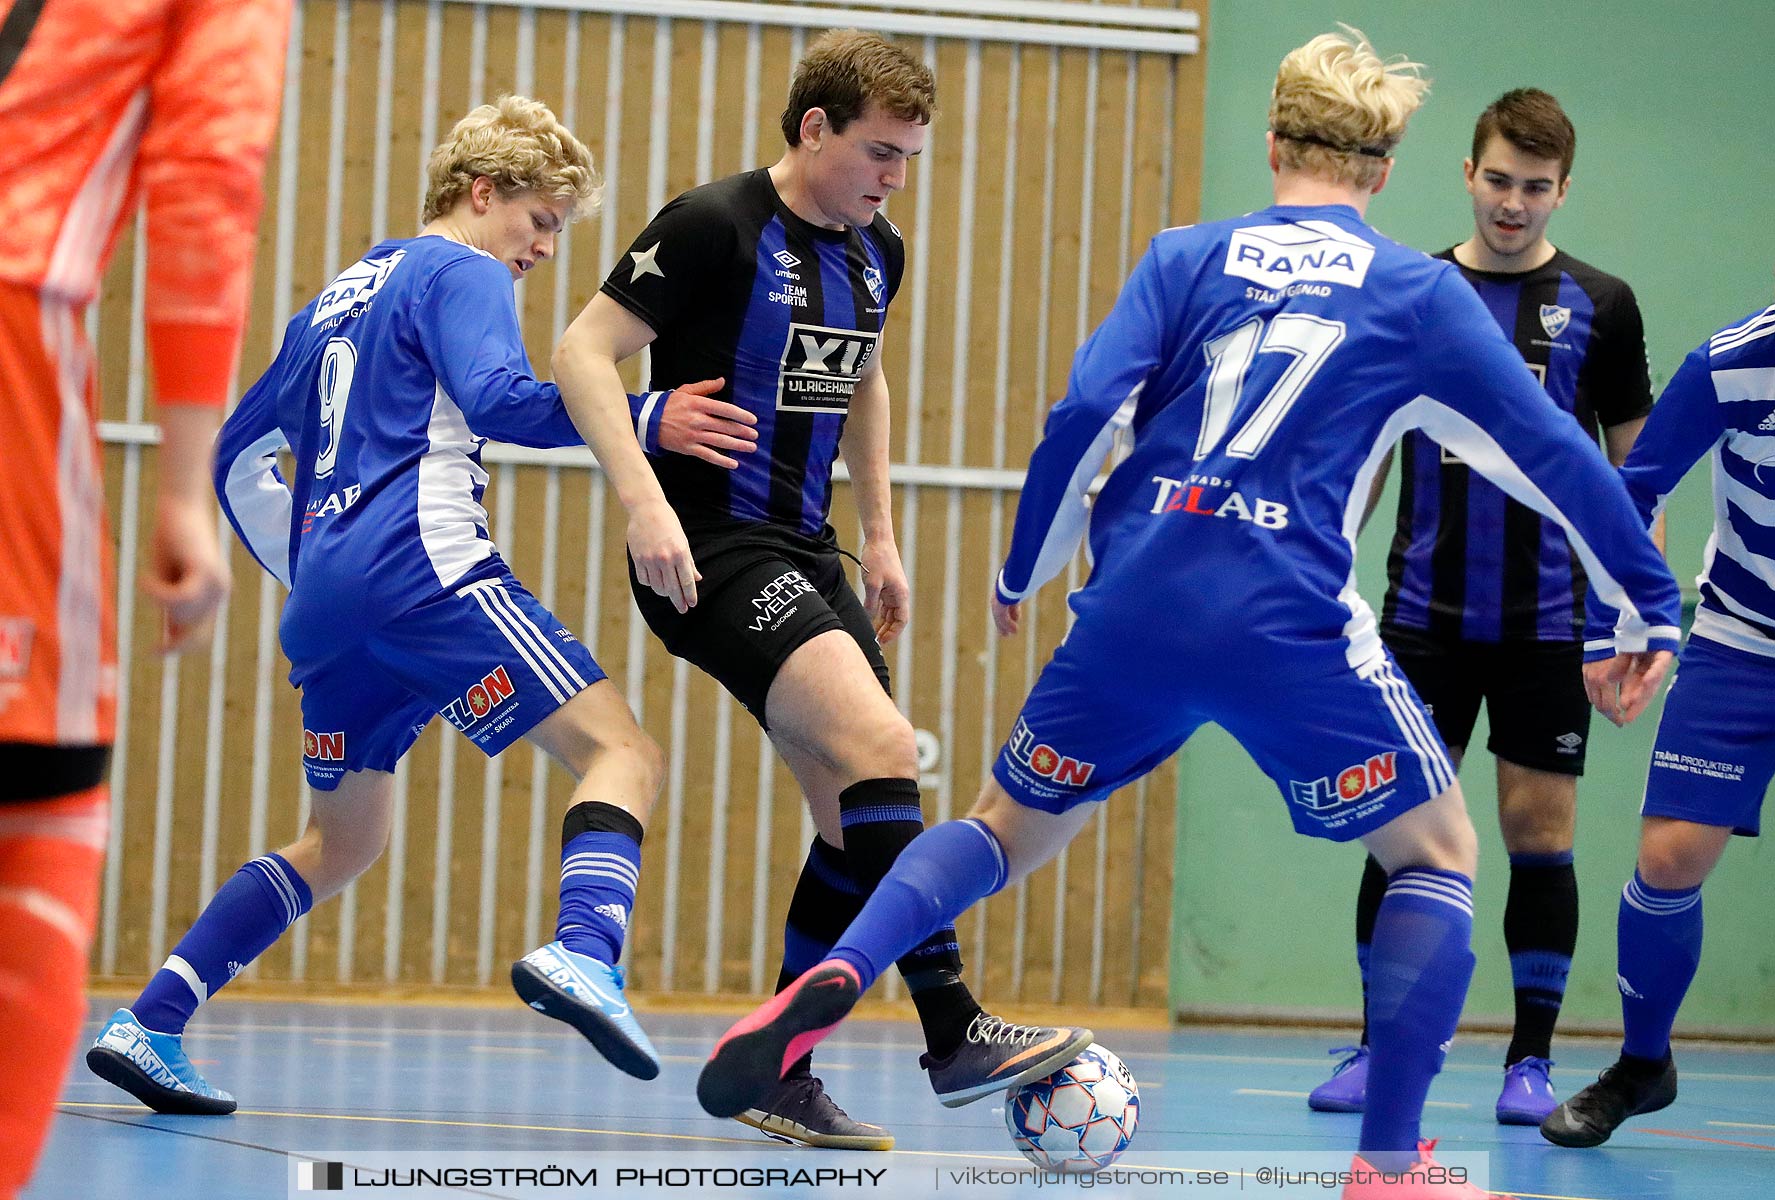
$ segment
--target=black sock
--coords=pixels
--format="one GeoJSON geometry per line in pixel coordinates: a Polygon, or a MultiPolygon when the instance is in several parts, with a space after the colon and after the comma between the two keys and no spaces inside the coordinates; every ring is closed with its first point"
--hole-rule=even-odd
{"type": "Polygon", "coordinates": [[[1510,954],[1515,994],[1515,1026],[1505,1060],[1506,1067],[1528,1057],[1549,1058],[1553,1031],[1559,1015],[1577,937],[1579,901],[1571,852],[1541,855],[1511,854],[1511,871],[1504,921],[1505,941],[1510,954]]]}
{"type": "MultiPolygon", "coordinates": [[[[863,780],[845,789],[839,796],[846,859],[851,876],[865,896],[873,892],[902,850],[924,830],[917,783],[904,777],[863,780]]],[[[952,1054],[965,1038],[967,1027],[982,1011],[961,979],[962,964],[955,929],[949,926],[938,930],[897,962],[917,1010],[931,1056],[940,1059],[952,1054]]]]}
{"type": "MultiPolygon", "coordinates": [[[[786,919],[784,935],[784,956],[775,990],[779,992],[823,959],[861,909],[865,896],[850,876],[844,852],[815,835],[796,885],[786,919]]],[[[811,1050],[785,1072],[784,1079],[811,1073],[811,1050]]]]}
{"type": "Polygon", "coordinates": [[[1369,991],[1369,964],[1375,925],[1388,884],[1388,875],[1375,858],[1367,856],[1358,895],[1356,913],[1356,951],[1363,993],[1363,1021],[1360,1045],[1368,1046],[1367,1002],[1369,991]]]}

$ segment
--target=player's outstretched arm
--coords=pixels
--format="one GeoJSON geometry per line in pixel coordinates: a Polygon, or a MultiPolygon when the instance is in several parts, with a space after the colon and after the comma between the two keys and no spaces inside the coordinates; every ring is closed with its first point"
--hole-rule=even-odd
{"type": "Polygon", "coordinates": [[[730,470],[740,465],[731,455],[755,453],[757,446],[756,416],[740,406],[716,398],[725,385],[725,377],[685,384],[668,392],[654,392],[628,396],[639,442],[648,453],[668,452],[690,456],[730,470]]]}
{"type": "Polygon", "coordinates": [[[552,357],[553,373],[570,417],[601,464],[629,516],[628,547],[639,580],[684,613],[696,603],[697,573],[686,537],[636,439],[626,392],[616,365],[653,341],[654,330],[607,295],[598,293],[565,332],[552,357]]]}
{"type": "Polygon", "coordinates": [[[850,475],[864,537],[861,560],[865,575],[864,604],[879,643],[886,645],[899,635],[910,620],[910,589],[894,536],[889,475],[890,397],[877,346],[877,356],[857,384],[839,447],[850,475]]]}

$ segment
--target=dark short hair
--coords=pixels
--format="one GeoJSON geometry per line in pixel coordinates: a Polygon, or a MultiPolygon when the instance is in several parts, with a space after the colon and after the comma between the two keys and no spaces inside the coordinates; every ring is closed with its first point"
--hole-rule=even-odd
{"type": "Polygon", "coordinates": [[[871,99],[892,117],[927,125],[935,111],[935,84],[930,68],[899,46],[878,35],[851,29],[828,31],[814,41],[796,67],[780,127],[789,147],[800,144],[800,126],[809,109],[823,109],[835,132],[840,132],[863,113],[871,99]]]}
{"type": "Polygon", "coordinates": [[[1575,156],[1576,130],[1557,99],[1548,92],[1533,88],[1518,88],[1505,93],[1482,112],[1474,129],[1471,158],[1476,167],[1486,146],[1494,135],[1500,136],[1522,153],[1539,158],[1559,160],[1561,180],[1569,175],[1575,156]]]}

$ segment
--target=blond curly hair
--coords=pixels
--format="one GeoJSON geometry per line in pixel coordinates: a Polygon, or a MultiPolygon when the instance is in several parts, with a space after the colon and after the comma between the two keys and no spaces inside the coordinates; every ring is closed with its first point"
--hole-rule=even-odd
{"type": "Polygon", "coordinates": [[[1379,179],[1387,159],[1404,135],[1409,120],[1429,90],[1429,81],[1419,75],[1423,65],[1400,58],[1384,62],[1360,30],[1341,24],[1342,33],[1323,33],[1290,53],[1281,61],[1272,94],[1269,118],[1281,165],[1343,184],[1370,189],[1379,179]]]}
{"type": "Polygon", "coordinates": [[[502,197],[529,191],[554,200],[571,199],[569,222],[593,213],[601,201],[603,185],[589,149],[572,134],[543,102],[525,96],[503,95],[494,103],[478,106],[461,119],[430,155],[422,220],[426,224],[451,211],[481,175],[491,178],[502,197]]]}

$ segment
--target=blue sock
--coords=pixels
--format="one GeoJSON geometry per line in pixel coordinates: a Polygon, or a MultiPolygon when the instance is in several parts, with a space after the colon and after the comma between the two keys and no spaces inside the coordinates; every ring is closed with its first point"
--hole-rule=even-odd
{"type": "Polygon", "coordinates": [[[1625,1054],[1661,1061],[1669,1051],[1669,1040],[1675,1017],[1699,965],[1703,936],[1703,911],[1700,887],[1677,890],[1660,889],[1647,885],[1637,870],[1623,891],[1618,920],[1618,985],[1622,995],[1625,1054]]]}
{"type": "Polygon", "coordinates": [[[903,850],[831,953],[856,968],[865,991],[887,966],[926,940],[935,930],[948,925],[973,904],[1005,887],[1009,869],[1003,847],[987,826],[972,818],[939,824],[918,836],[903,850]]]}
{"type": "Polygon", "coordinates": [[[611,964],[619,962],[638,883],[641,853],[639,840],[627,832],[593,831],[574,834],[563,848],[559,914],[555,936],[568,950],[611,964]]]}
{"type": "Polygon", "coordinates": [[[272,853],[246,863],[224,883],[134,1003],[132,1010],[143,1027],[166,1034],[180,1035],[196,1009],[275,942],[285,930],[312,907],[312,895],[308,885],[282,856],[272,853]]]}
{"type": "Polygon", "coordinates": [[[1466,996],[1475,961],[1470,946],[1472,926],[1472,887],[1470,878],[1455,872],[1411,867],[1392,875],[1376,923],[1372,948],[1368,1020],[1371,1055],[1367,1095],[1359,1148],[1365,1160],[1382,1171],[1399,1169],[1416,1161],[1422,1110],[1433,1077],[1439,1072],[1466,996]]]}

